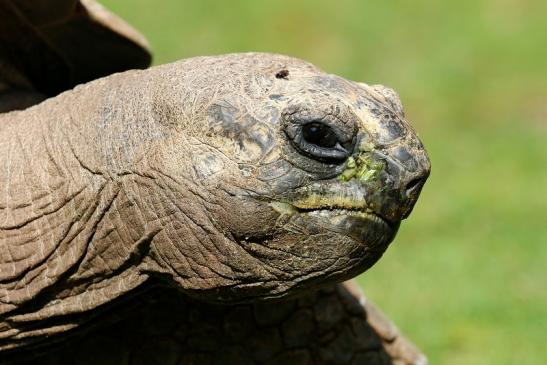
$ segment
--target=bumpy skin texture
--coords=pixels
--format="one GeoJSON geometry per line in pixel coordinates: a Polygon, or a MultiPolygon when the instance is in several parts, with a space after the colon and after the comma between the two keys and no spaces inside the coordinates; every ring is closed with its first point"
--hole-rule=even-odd
{"type": "Polygon", "coordinates": [[[400,220],[409,215],[429,170],[429,162],[420,141],[405,120],[398,100],[388,88],[355,83],[323,72],[301,60],[270,54],[242,54],[189,59],[147,70],[118,74],[77,87],[27,110],[0,115],[0,184],[5,192],[0,197],[0,351],[8,351],[49,340],[72,329],[82,327],[119,300],[148,285],[169,285],[191,297],[226,304],[292,296],[355,276],[377,261],[393,238],[400,220]],[[336,146],[324,148],[306,142],[304,126],[313,122],[325,125],[338,136],[336,146]]]}
{"type": "Polygon", "coordinates": [[[4,363],[23,365],[37,364],[46,365],[64,364],[69,365],[140,365],[151,364],[174,365],[201,365],[220,364],[224,365],[279,364],[304,365],[323,364],[344,365],[425,364],[425,359],[371,303],[365,300],[355,283],[346,283],[295,299],[277,303],[273,307],[270,302],[227,306],[202,303],[191,299],[174,290],[156,289],[140,295],[132,304],[129,314],[115,311],[104,317],[102,328],[89,330],[78,336],[67,339],[48,351],[38,348],[17,361],[8,357],[4,363]]]}

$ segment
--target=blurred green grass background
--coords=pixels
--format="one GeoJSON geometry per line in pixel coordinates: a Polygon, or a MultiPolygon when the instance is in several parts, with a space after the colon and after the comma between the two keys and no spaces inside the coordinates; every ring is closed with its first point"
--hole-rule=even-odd
{"type": "Polygon", "coordinates": [[[547,154],[547,2],[524,0],[463,0],[459,2],[358,0],[317,1],[311,0],[215,1],[147,0],[121,1],[107,0],[104,4],[139,29],[150,41],[157,64],[192,56],[247,51],[262,51],[282,53],[306,59],[327,71],[355,80],[389,85],[399,91],[409,118],[420,134],[432,160],[432,174],[412,215],[402,226],[399,235],[382,260],[359,279],[369,297],[377,303],[428,356],[431,364],[547,364],[547,154]]]}

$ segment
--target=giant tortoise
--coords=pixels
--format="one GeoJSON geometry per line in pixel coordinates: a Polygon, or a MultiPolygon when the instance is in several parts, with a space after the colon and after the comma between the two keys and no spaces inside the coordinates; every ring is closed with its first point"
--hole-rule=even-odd
{"type": "Polygon", "coordinates": [[[276,54],[251,53],[192,58],[143,70],[121,71],[148,67],[150,60],[145,41],[136,31],[91,0],[4,0],[0,2],[0,111],[0,265],[0,364],[424,364],[426,358],[366,299],[354,282],[343,282],[366,270],[378,260],[393,239],[401,221],[410,214],[430,170],[428,155],[405,117],[397,94],[387,87],[354,82],[324,72],[304,61],[276,54]]]}

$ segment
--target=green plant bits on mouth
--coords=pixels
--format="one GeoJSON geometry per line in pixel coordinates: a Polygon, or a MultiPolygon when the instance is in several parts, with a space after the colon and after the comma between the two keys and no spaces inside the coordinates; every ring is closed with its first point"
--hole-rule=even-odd
{"type": "Polygon", "coordinates": [[[352,179],[355,175],[357,171],[356,170],[356,166],[357,166],[354,158],[353,157],[349,157],[346,163],[346,168],[339,176],[339,180],[342,181],[348,181],[352,179]]]}
{"type": "Polygon", "coordinates": [[[347,160],[346,168],[339,176],[339,180],[345,182],[349,181],[353,178],[355,178],[362,182],[368,182],[373,180],[378,177],[379,173],[384,167],[382,162],[376,161],[373,160],[370,154],[366,153],[360,153],[357,158],[351,157],[347,160]]]}
{"type": "Polygon", "coordinates": [[[351,169],[356,167],[356,163],[354,158],[353,157],[349,157],[347,161],[346,167],[351,169]]]}
{"type": "Polygon", "coordinates": [[[379,172],[379,170],[372,169],[370,170],[364,170],[358,171],[360,172],[356,174],[356,177],[359,181],[366,182],[370,181],[374,179],[378,176],[379,172]]]}

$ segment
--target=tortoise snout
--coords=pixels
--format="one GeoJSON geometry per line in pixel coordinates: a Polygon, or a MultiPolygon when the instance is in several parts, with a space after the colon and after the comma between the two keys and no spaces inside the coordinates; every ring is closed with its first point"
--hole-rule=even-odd
{"type": "Polygon", "coordinates": [[[396,156],[388,153],[377,152],[373,154],[373,159],[377,161],[381,161],[384,166],[383,172],[378,176],[381,186],[374,187],[369,185],[369,190],[375,190],[370,198],[374,205],[376,212],[391,221],[398,221],[408,217],[419,197],[421,191],[430,173],[430,165],[429,160],[425,154],[410,155],[403,161],[396,156]]]}
{"type": "Polygon", "coordinates": [[[427,179],[428,175],[424,173],[420,176],[412,178],[405,186],[404,189],[404,196],[409,199],[417,199],[421,191],[421,190],[427,179]]]}
{"type": "Polygon", "coordinates": [[[429,169],[421,171],[416,175],[411,175],[402,183],[402,187],[399,194],[400,214],[403,219],[407,217],[411,212],[413,208],[419,197],[421,191],[429,175],[429,169]]]}

